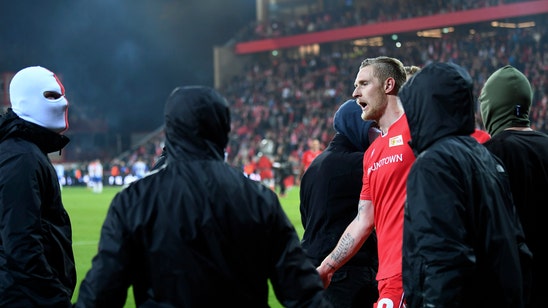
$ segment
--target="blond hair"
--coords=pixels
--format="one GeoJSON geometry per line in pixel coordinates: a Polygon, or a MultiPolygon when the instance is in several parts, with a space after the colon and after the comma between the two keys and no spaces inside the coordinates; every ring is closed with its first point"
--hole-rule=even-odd
{"type": "Polygon", "coordinates": [[[406,80],[406,72],[403,65],[401,61],[395,58],[384,56],[380,56],[375,58],[367,58],[361,62],[360,69],[370,65],[374,67],[373,74],[374,76],[383,81],[389,78],[392,78],[396,81],[395,90],[398,91],[406,80]]]}

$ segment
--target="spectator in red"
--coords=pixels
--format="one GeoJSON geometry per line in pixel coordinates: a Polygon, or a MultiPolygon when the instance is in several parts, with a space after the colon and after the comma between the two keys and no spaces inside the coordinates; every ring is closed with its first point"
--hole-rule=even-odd
{"type": "Polygon", "coordinates": [[[322,151],[320,140],[318,138],[314,138],[314,139],[309,140],[309,149],[303,152],[302,159],[300,176],[299,177],[299,180],[310,165],[312,162],[322,151]]]}
{"type": "Polygon", "coordinates": [[[480,143],[482,144],[490,139],[491,137],[489,133],[485,131],[478,128],[477,127],[471,135],[474,138],[480,143]]]}
{"type": "Polygon", "coordinates": [[[273,190],[275,189],[274,176],[273,169],[272,171],[273,165],[273,164],[270,158],[266,155],[262,153],[258,154],[260,155],[256,166],[260,176],[261,182],[273,190]]]}

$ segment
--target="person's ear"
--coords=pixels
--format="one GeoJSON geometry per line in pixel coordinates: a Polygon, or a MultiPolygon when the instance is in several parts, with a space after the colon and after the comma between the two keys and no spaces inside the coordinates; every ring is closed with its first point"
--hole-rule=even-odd
{"type": "Polygon", "coordinates": [[[391,78],[386,79],[385,84],[385,92],[388,93],[392,92],[395,88],[395,79],[390,77],[391,78]]]}

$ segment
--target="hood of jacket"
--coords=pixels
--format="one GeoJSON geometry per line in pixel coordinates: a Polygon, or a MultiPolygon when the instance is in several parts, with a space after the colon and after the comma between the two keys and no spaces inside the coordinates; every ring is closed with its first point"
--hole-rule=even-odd
{"type": "Polygon", "coordinates": [[[20,138],[36,144],[45,154],[59,151],[65,147],[69,143],[70,139],[63,135],[57,133],[33,123],[24,120],[14,113],[12,109],[8,107],[7,113],[0,115],[0,142],[9,138],[20,138]]]}
{"type": "Polygon", "coordinates": [[[333,120],[334,124],[333,125],[336,132],[344,136],[361,152],[365,152],[365,151],[376,136],[371,134],[375,134],[375,130],[373,129],[377,124],[373,121],[366,121],[361,118],[362,110],[360,106],[357,103],[355,99],[351,99],[342,104],[336,112],[333,120]]]}
{"type": "Polygon", "coordinates": [[[530,123],[529,117],[529,113],[533,98],[533,92],[530,84],[526,76],[518,70],[511,66],[507,65],[497,70],[488,78],[483,87],[479,99],[482,119],[487,131],[493,136],[506,129],[512,127],[529,127],[530,123]]]}
{"type": "Polygon", "coordinates": [[[164,110],[167,160],[196,159],[224,159],[224,150],[228,143],[228,135],[230,131],[230,113],[228,102],[214,89],[203,86],[187,86],[175,88],[167,99],[164,110]]]}
{"type": "Polygon", "coordinates": [[[422,152],[434,142],[445,137],[455,135],[470,135],[475,130],[475,123],[473,85],[472,79],[465,69],[453,63],[433,63],[426,66],[418,72],[404,84],[398,95],[404,108],[408,121],[411,139],[410,144],[416,155],[422,152]]]}

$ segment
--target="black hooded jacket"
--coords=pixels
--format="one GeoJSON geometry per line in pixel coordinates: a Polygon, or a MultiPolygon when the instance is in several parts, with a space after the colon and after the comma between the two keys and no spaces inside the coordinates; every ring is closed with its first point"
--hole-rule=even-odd
{"type": "Polygon", "coordinates": [[[230,127],[230,115],[227,103],[215,90],[205,87],[182,87],[174,90],[168,99],[165,107],[166,163],[144,178],[133,183],[116,195],[112,202],[102,229],[98,252],[81,286],[76,307],[123,307],[127,290],[131,284],[137,306],[188,307],[268,307],[268,278],[280,302],[286,307],[321,307],[323,286],[316,269],[306,257],[300,245],[297,233],[283,210],[275,193],[260,183],[246,178],[242,172],[224,162],[224,149],[227,144],[230,127]]]}
{"type": "MultiPolygon", "coordinates": [[[[373,121],[364,121],[361,117],[361,108],[354,99],[343,103],[334,115],[333,124],[336,134],[323,152],[315,158],[302,176],[300,188],[300,206],[301,220],[304,230],[302,246],[317,268],[323,260],[335,247],[344,231],[357,214],[360,193],[362,188],[363,168],[363,155],[370,144],[377,136],[373,121]]],[[[376,274],[378,267],[377,242],[376,234],[374,231],[360,249],[344,266],[361,266],[373,268],[376,274]]]]}
{"type": "Polygon", "coordinates": [[[434,63],[424,67],[401,88],[399,95],[408,119],[411,137],[411,145],[417,157],[407,179],[407,199],[404,216],[403,261],[403,281],[408,307],[523,307],[530,271],[531,254],[524,241],[524,236],[513,205],[506,173],[500,161],[470,136],[474,129],[474,104],[472,79],[464,69],[454,64],[446,63],[434,63]]]}
{"type": "Polygon", "coordinates": [[[62,203],[61,192],[56,172],[46,154],[61,150],[69,141],[67,137],[21,119],[9,108],[8,112],[0,117],[0,303],[0,307],[68,307],[76,284],[76,274],[72,246],[70,219],[62,203]]]}
{"type": "MultiPolygon", "coordinates": [[[[302,241],[302,246],[315,265],[319,266],[326,256],[334,249],[345,229],[357,215],[359,195],[362,187],[363,167],[363,152],[355,148],[345,135],[336,134],[326,149],[316,158],[305,172],[301,183],[300,194],[301,204],[300,208],[302,223],[305,230],[302,241]]],[[[376,232],[373,232],[360,249],[344,266],[367,266],[373,268],[376,274],[378,267],[377,244],[376,232]]]]}

